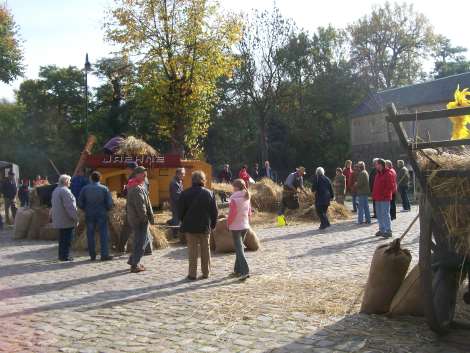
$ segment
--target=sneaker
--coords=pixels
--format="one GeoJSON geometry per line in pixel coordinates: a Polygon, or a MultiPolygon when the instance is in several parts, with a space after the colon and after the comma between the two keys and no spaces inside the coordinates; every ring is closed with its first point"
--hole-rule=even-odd
{"type": "Polygon", "coordinates": [[[377,237],[385,235],[383,234],[385,233],[383,233],[380,231],[379,231],[374,235],[377,237]]]}
{"type": "Polygon", "coordinates": [[[95,260],[96,262],[96,257],[90,257],[90,261],[94,262],[95,260]]]}
{"type": "Polygon", "coordinates": [[[113,260],[113,256],[108,256],[104,257],[100,257],[102,258],[99,260],[104,261],[109,261],[113,260]]]}
{"type": "Polygon", "coordinates": [[[239,278],[240,281],[244,281],[248,279],[250,276],[251,275],[247,274],[245,275],[241,275],[239,278]]]}
{"type": "Polygon", "coordinates": [[[382,235],[384,238],[391,238],[392,236],[392,232],[387,232],[382,235]]]}
{"type": "Polygon", "coordinates": [[[229,275],[229,278],[237,278],[241,276],[239,273],[233,272],[229,275]]]}
{"type": "Polygon", "coordinates": [[[60,259],[60,261],[65,262],[70,262],[74,261],[74,258],[73,257],[70,257],[66,258],[60,259]]]}
{"type": "Polygon", "coordinates": [[[130,272],[133,273],[138,273],[142,272],[146,270],[144,266],[140,264],[139,265],[131,267],[130,272]]]}
{"type": "Polygon", "coordinates": [[[185,278],[189,281],[195,281],[198,279],[196,277],[188,276],[185,278]]]}

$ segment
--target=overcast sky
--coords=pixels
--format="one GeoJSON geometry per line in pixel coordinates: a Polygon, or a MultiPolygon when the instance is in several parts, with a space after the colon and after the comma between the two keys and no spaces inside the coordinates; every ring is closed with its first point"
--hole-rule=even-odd
{"type": "MultiPolygon", "coordinates": [[[[25,77],[8,86],[0,82],[0,98],[13,99],[13,92],[24,78],[35,78],[41,65],[54,64],[60,66],[73,65],[83,67],[85,52],[89,53],[92,62],[98,58],[108,55],[113,48],[104,42],[102,26],[106,10],[112,4],[112,0],[7,0],[7,5],[12,11],[16,22],[19,26],[24,45],[26,72],[25,77]]],[[[330,24],[336,27],[343,27],[369,12],[372,5],[385,3],[381,0],[276,0],[277,5],[285,16],[293,18],[298,26],[313,32],[318,27],[330,24]]],[[[461,1],[441,1],[416,0],[408,2],[414,3],[415,9],[427,15],[437,32],[449,37],[454,44],[470,48],[470,38],[467,25],[469,17],[468,7],[455,5],[466,3],[461,1]]],[[[248,11],[253,8],[263,8],[272,7],[273,0],[219,0],[224,8],[239,11],[248,11]]],[[[97,83],[92,79],[91,85],[97,83]]]]}

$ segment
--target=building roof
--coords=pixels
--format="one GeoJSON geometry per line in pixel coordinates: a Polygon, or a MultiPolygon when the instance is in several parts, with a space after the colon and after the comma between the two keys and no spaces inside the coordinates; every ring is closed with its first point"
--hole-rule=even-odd
{"type": "Polygon", "coordinates": [[[470,87],[470,72],[455,75],[417,84],[391,89],[384,90],[371,94],[355,109],[351,115],[352,118],[374,114],[384,111],[389,103],[394,103],[398,110],[419,106],[448,102],[453,100],[454,92],[458,85],[462,88],[470,87]]]}

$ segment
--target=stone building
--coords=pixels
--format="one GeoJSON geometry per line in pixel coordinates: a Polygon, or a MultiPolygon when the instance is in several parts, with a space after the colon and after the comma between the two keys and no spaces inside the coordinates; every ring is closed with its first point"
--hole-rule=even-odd
{"type": "MultiPolygon", "coordinates": [[[[354,110],[351,116],[351,145],[352,157],[353,161],[364,160],[369,164],[374,157],[380,157],[395,161],[402,158],[406,159],[406,154],[399,144],[398,138],[392,125],[386,122],[386,108],[389,103],[394,103],[399,113],[410,113],[433,110],[445,109],[447,103],[453,100],[454,92],[459,84],[461,89],[470,87],[470,72],[455,75],[427,82],[381,91],[371,95],[354,110]]],[[[430,138],[434,141],[451,139],[451,122],[447,119],[436,119],[422,122],[404,122],[404,127],[409,137],[416,137],[426,141],[430,138]]]]}

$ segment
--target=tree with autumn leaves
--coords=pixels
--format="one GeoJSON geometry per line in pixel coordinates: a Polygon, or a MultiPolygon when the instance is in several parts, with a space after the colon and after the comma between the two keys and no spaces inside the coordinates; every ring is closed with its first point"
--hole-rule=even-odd
{"type": "Polygon", "coordinates": [[[218,80],[222,77],[231,75],[238,61],[231,48],[240,40],[242,26],[241,19],[234,14],[222,14],[217,2],[206,0],[117,0],[107,23],[107,38],[112,42],[120,45],[124,54],[134,59],[138,71],[137,84],[143,88],[144,102],[155,113],[157,132],[161,137],[170,139],[173,152],[194,155],[201,151],[201,144],[207,133],[210,123],[210,115],[217,98],[216,89],[218,80]]]}

